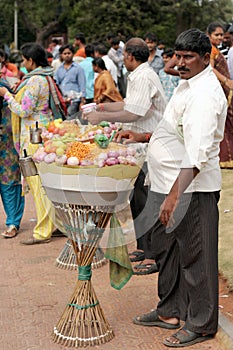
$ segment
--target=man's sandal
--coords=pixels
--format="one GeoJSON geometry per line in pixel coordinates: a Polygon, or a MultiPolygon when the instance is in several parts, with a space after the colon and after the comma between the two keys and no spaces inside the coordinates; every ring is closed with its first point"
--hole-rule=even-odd
{"type": "Polygon", "coordinates": [[[142,316],[137,316],[133,318],[133,323],[138,325],[147,326],[153,326],[172,330],[180,328],[180,323],[175,324],[171,324],[161,320],[158,315],[157,310],[152,310],[152,311],[146,314],[140,315],[142,316]]]}
{"type": "Polygon", "coordinates": [[[134,275],[146,275],[158,272],[159,271],[158,267],[156,263],[149,263],[147,264],[139,264],[134,266],[134,275]]]}
{"type": "Polygon", "coordinates": [[[133,262],[143,261],[145,259],[145,255],[143,251],[134,251],[131,253],[129,253],[130,261],[133,262]]]}
{"type": "Polygon", "coordinates": [[[212,339],[214,335],[203,335],[199,333],[193,332],[187,329],[183,328],[180,329],[180,330],[171,336],[166,339],[163,343],[168,347],[178,348],[179,347],[185,347],[208,340],[212,339]]]}
{"type": "Polygon", "coordinates": [[[5,238],[13,238],[17,236],[18,232],[17,228],[13,225],[9,225],[11,226],[8,226],[7,230],[0,234],[5,238]]]}

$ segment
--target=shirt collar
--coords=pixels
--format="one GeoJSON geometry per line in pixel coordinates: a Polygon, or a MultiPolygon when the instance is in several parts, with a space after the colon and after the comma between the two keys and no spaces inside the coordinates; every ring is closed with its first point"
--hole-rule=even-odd
{"type": "Polygon", "coordinates": [[[141,64],[129,74],[128,79],[131,80],[135,77],[134,76],[138,74],[138,72],[139,72],[145,68],[145,67],[149,67],[149,63],[147,62],[145,62],[141,64]]]}
{"type": "Polygon", "coordinates": [[[160,57],[158,58],[162,57],[157,53],[157,49],[156,52],[154,56],[153,57],[153,58],[151,62],[153,62],[156,57],[160,57]]]}
{"type": "Polygon", "coordinates": [[[205,69],[198,74],[191,78],[186,80],[187,79],[181,79],[180,82],[179,86],[183,86],[188,85],[191,87],[196,86],[194,85],[199,84],[199,79],[207,77],[212,70],[212,68],[210,64],[205,68],[205,69]]]}
{"type": "MultiPolygon", "coordinates": [[[[73,60],[72,63],[70,67],[76,64],[75,63],[73,60]]],[[[66,62],[62,62],[63,68],[65,63],[66,62]]]]}

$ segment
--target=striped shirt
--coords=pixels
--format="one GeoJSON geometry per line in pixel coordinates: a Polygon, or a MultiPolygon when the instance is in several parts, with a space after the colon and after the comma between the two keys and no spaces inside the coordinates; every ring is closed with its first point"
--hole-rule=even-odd
{"type": "Polygon", "coordinates": [[[139,116],[139,118],[137,121],[130,123],[124,123],[124,129],[130,129],[136,132],[153,132],[158,123],[162,119],[166,104],[166,98],[160,81],[157,74],[153,70],[149,65],[148,62],[146,62],[139,65],[135,70],[130,73],[128,77],[126,97],[124,100],[124,109],[130,112],[139,116]]]}

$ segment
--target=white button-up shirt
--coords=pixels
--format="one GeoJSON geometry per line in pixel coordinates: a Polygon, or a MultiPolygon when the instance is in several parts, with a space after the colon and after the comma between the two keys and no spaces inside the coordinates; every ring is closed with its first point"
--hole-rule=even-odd
{"type": "Polygon", "coordinates": [[[185,192],[191,192],[200,191],[205,192],[216,191],[221,188],[221,174],[219,164],[219,144],[223,137],[227,108],[227,102],[222,88],[210,65],[200,73],[192,78],[187,80],[181,80],[165,110],[164,117],[155,130],[149,143],[148,156],[148,165],[152,191],[167,194],[170,190],[182,168],[191,168],[195,167],[199,169],[199,173],[185,192]]]}
{"type": "Polygon", "coordinates": [[[153,132],[161,119],[162,119],[163,115],[166,105],[166,99],[165,94],[158,76],[149,65],[147,62],[141,64],[133,71],[129,74],[128,78],[126,97],[124,100],[124,108],[125,110],[137,115],[141,117],[137,121],[130,123],[124,123],[124,129],[130,129],[137,132],[153,132]]]}

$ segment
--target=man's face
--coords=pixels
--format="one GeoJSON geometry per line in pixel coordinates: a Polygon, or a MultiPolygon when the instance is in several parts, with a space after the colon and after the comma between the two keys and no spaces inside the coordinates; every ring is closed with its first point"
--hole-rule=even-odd
{"type": "Polygon", "coordinates": [[[164,64],[165,64],[172,58],[170,57],[165,54],[162,55],[162,56],[164,64]]]}
{"type": "Polygon", "coordinates": [[[119,48],[119,44],[116,44],[112,46],[115,50],[118,50],[119,48]]]}
{"type": "Polygon", "coordinates": [[[132,62],[132,55],[127,52],[124,49],[123,53],[124,59],[124,64],[126,68],[129,72],[133,71],[132,62]]]}
{"type": "Polygon", "coordinates": [[[145,39],[145,41],[147,45],[150,52],[156,50],[156,45],[157,43],[148,39],[145,39]]]}
{"type": "Polygon", "coordinates": [[[75,38],[74,39],[74,44],[75,46],[79,46],[80,42],[80,40],[75,38]]]}
{"type": "Polygon", "coordinates": [[[65,49],[62,53],[61,55],[64,62],[68,63],[72,62],[73,58],[73,54],[71,50],[67,49],[65,49]]]}
{"type": "Polygon", "coordinates": [[[177,60],[177,67],[181,79],[189,79],[200,73],[200,72],[204,70],[209,63],[210,54],[206,53],[203,57],[198,54],[198,53],[191,51],[175,51],[176,56],[177,60]]]}
{"type": "Polygon", "coordinates": [[[230,33],[229,32],[225,32],[223,38],[223,43],[222,43],[224,47],[230,47],[232,42],[232,38],[230,33]]]}
{"type": "Polygon", "coordinates": [[[96,58],[101,57],[101,56],[98,51],[94,51],[94,57],[96,58]]]}

